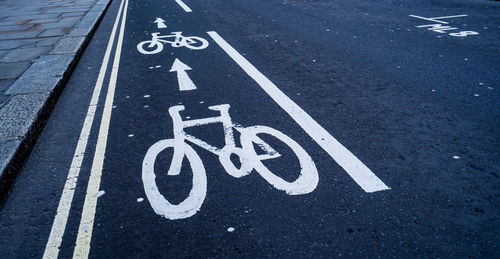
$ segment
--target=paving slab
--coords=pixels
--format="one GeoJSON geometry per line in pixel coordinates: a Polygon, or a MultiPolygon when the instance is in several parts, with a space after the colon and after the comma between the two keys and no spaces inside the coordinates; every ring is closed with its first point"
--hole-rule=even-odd
{"type": "Polygon", "coordinates": [[[34,25],[30,24],[20,24],[22,25],[12,24],[14,25],[0,26],[0,33],[8,32],[23,31],[28,29],[34,25]]]}
{"type": "Polygon", "coordinates": [[[105,11],[111,0],[60,1],[46,0],[0,0],[0,179],[0,195],[4,194],[19,171],[34,145],[38,136],[43,128],[45,119],[50,113],[71,71],[105,11]]]}
{"type": "Polygon", "coordinates": [[[22,31],[24,32],[8,33],[1,33],[0,36],[0,40],[19,39],[23,39],[34,38],[40,34],[40,32],[36,31],[22,31]]]}
{"type": "Polygon", "coordinates": [[[16,23],[12,21],[0,21],[0,26],[5,26],[16,25],[16,23]]]}
{"type": "Polygon", "coordinates": [[[9,79],[14,79],[18,77],[29,67],[30,63],[28,62],[18,62],[14,63],[8,63],[0,64],[0,80],[9,79]]]}
{"type": "Polygon", "coordinates": [[[39,35],[39,37],[48,37],[61,36],[65,34],[65,32],[61,29],[49,29],[47,30],[46,30],[39,35]]]}
{"type": "Polygon", "coordinates": [[[21,14],[11,13],[10,16],[6,17],[3,21],[10,21],[25,20],[29,20],[39,18],[44,18],[57,17],[61,14],[59,13],[45,13],[41,14],[39,13],[34,12],[30,13],[25,13],[21,14]]]}
{"type": "Polygon", "coordinates": [[[3,57],[0,60],[0,62],[8,63],[13,62],[26,61],[30,61],[39,57],[49,52],[51,48],[52,47],[36,47],[38,48],[34,48],[18,49],[12,50],[3,57]]]}
{"type": "Polygon", "coordinates": [[[37,39],[31,39],[13,40],[2,40],[0,36],[0,50],[9,50],[21,47],[22,46],[30,44],[35,43],[39,40],[37,39]]]}
{"type": "Polygon", "coordinates": [[[64,28],[68,28],[72,27],[80,20],[81,16],[79,17],[70,17],[60,18],[57,22],[53,23],[47,23],[42,25],[41,28],[44,29],[51,29],[64,28]]]}
{"type": "MultiPolygon", "coordinates": [[[[8,101],[10,96],[6,95],[0,94],[0,110],[8,101]]],[[[0,91],[0,93],[3,93],[3,91],[0,91]]],[[[6,80],[9,81],[11,80],[6,80]]]]}
{"type": "MultiPolygon", "coordinates": [[[[57,36],[53,37],[47,37],[42,39],[36,43],[37,48],[38,47],[45,46],[54,46],[61,38],[60,36],[57,36]]],[[[88,34],[86,34],[82,36],[86,36],[88,34]]]]}
{"type": "MultiPolygon", "coordinates": [[[[3,94],[15,81],[15,79],[6,79],[4,80],[0,80],[0,96],[4,96],[3,94]]],[[[0,100],[0,108],[2,105],[3,101],[7,101],[5,100],[0,100]]],[[[8,97],[7,95],[6,97],[8,97]]]]}
{"type": "Polygon", "coordinates": [[[59,83],[62,77],[76,56],[72,54],[61,54],[59,55],[46,55],[41,57],[7,90],[5,93],[11,95],[38,92],[51,92],[59,83]]]}
{"type": "Polygon", "coordinates": [[[57,18],[46,18],[36,19],[32,19],[31,18],[30,23],[35,24],[39,24],[52,23],[56,22],[60,20],[60,17],[55,17],[57,18]]]}

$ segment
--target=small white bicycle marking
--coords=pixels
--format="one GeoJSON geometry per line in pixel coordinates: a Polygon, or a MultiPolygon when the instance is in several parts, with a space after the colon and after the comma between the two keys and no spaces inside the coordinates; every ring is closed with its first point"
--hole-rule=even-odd
{"type": "Polygon", "coordinates": [[[158,32],[150,34],[152,35],[152,39],[150,40],[140,42],[137,46],[138,51],[143,54],[156,54],[162,51],[164,42],[171,45],[171,46],[176,48],[181,47],[185,47],[194,50],[198,50],[205,49],[209,45],[208,41],[200,37],[192,36],[182,36],[182,32],[173,32],[169,35],[162,35],[158,32]]]}
{"type": "Polygon", "coordinates": [[[188,143],[192,143],[218,156],[221,164],[229,175],[238,178],[245,176],[251,173],[253,169],[269,183],[277,189],[284,191],[289,195],[307,194],[315,190],[319,180],[317,169],[311,157],[298,143],[278,130],[264,126],[257,126],[244,127],[232,122],[229,112],[230,104],[224,104],[207,107],[211,110],[219,112],[221,116],[189,120],[182,120],[180,113],[186,108],[182,105],[173,106],[169,108],[169,113],[172,118],[174,138],[161,140],[152,145],[148,150],[142,163],[142,179],[146,195],[154,211],[159,215],[171,220],[191,217],[199,211],[205,198],[207,189],[207,181],[206,172],[202,161],[197,153],[188,143]],[[167,148],[173,148],[173,156],[167,175],[172,176],[179,175],[181,170],[184,157],[188,159],[193,175],[192,188],[187,198],[177,205],[171,204],[160,192],[156,183],[155,164],[158,155],[167,148]],[[296,155],[300,164],[300,173],[297,179],[291,182],[285,180],[271,172],[262,162],[264,160],[273,159],[281,156],[278,152],[260,138],[256,134],[266,134],[270,135],[286,144],[296,155]],[[188,134],[183,129],[206,125],[214,123],[222,123],[225,139],[225,146],[221,148],[213,146],[202,140],[188,134]],[[241,148],[236,146],[233,129],[237,130],[240,134],[241,148]],[[240,158],[240,169],[233,163],[230,158],[233,153],[240,158]],[[256,153],[255,144],[261,149],[264,154],[256,153]]]}

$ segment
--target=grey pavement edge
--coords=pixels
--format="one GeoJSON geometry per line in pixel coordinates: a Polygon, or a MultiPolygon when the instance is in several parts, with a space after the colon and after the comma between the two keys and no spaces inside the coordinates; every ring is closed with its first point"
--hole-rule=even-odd
{"type": "Polygon", "coordinates": [[[47,55],[42,56],[36,61],[7,89],[7,93],[13,96],[0,109],[0,200],[3,200],[11,185],[22,168],[25,161],[31,152],[50,115],[64,86],[83,51],[87,45],[97,26],[112,0],[100,0],[95,5],[73,28],[70,32],[61,39],[47,55]]]}

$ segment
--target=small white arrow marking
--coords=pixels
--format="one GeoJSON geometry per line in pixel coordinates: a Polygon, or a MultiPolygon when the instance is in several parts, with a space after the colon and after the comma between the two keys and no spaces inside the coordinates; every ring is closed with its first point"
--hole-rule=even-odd
{"type": "Polygon", "coordinates": [[[165,20],[162,20],[164,19],[158,17],[157,19],[153,22],[157,24],[158,29],[165,28],[167,28],[167,25],[165,24],[165,20]]]}
{"type": "Polygon", "coordinates": [[[177,72],[177,76],[179,85],[179,90],[182,91],[186,91],[193,90],[197,89],[197,88],[186,72],[186,70],[192,70],[191,68],[176,58],[170,70],[170,72],[177,72]]]}

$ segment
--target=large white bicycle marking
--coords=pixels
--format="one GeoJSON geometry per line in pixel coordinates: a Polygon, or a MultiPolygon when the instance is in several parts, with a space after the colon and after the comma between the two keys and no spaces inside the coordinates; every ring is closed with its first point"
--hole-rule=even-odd
{"type": "Polygon", "coordinates": [[[311,157],[302,147],[289,137],[277,130],[264,126],[258,126],[244,127],[232,122],[229,112],[230,104],[209,106],[209,109],[220,112],[220,116],[200,119],[188,120],[183,121],[180,114],[185,108],[181,105],[170,107],[169,112],[173,120],[174,139],[161,140],[152,145],[147,152],[142,164],[142,179],[147,197],[153,209],[157,214],[169,219],[179,219],[191,217],[199,210],[205,198],[207,189],[207,182],[205,169],[199,156],[196,152],[187,142],[194,144],[218,156],[220,162],[228,174],[238,178],[248,175],[254,169],[268,182],[277,189],[284,191],[290,195],[297,195],[311,193],[316,187],[319,180],[317,169],[311,157]],[[192,188],[187,198],[178,205],[171,204],[160,192],[156,184],[155,161],[158,155],[167,148],[173,148],[173,156],[167,175],[172,176],[180,174],[184,157],[188,158],[193,174],[192,188]],[[301,167],[299,176],[295,181],[289,182],[272,173],[261,161],[281,157],[279,153],[257,136],[259,134],[268,134],[288,145],[298,158],[301,167]],[[206,142],[188,134],[184,130],[185,128],[202,126],[215,123],[222,123],[225,139],[225,145],[222,149],[211,145],[206,142]],[[237,147],[234,139],[233,128],[240,133],[241,148],[237,147]],[[233,153],[240,158],[240,167],[235,166],[230,158],[233,153]],[[254,148],[254,143],[265,153],[259,155],[254,148]]]}
{"type": "Polygon", "coordinates": [[[205,49],[209,45],[208,41],[200,37],[192,36],[186,37],[182,36],[182,32],[171,32],[171,35],[165,35],[161,36],[159,32],[155,32],[157,33],[152,33],[152,39],[147,41],[140,42],[137,46],[138,51],[143,54],[157,54],[163,50],[163,43],[167,43],[176,48],[181,47],[186,47],[193,50],[198,50],[205,49]],[[166,40],[169,38],[173,38],[173,40],[166,40]]]}

